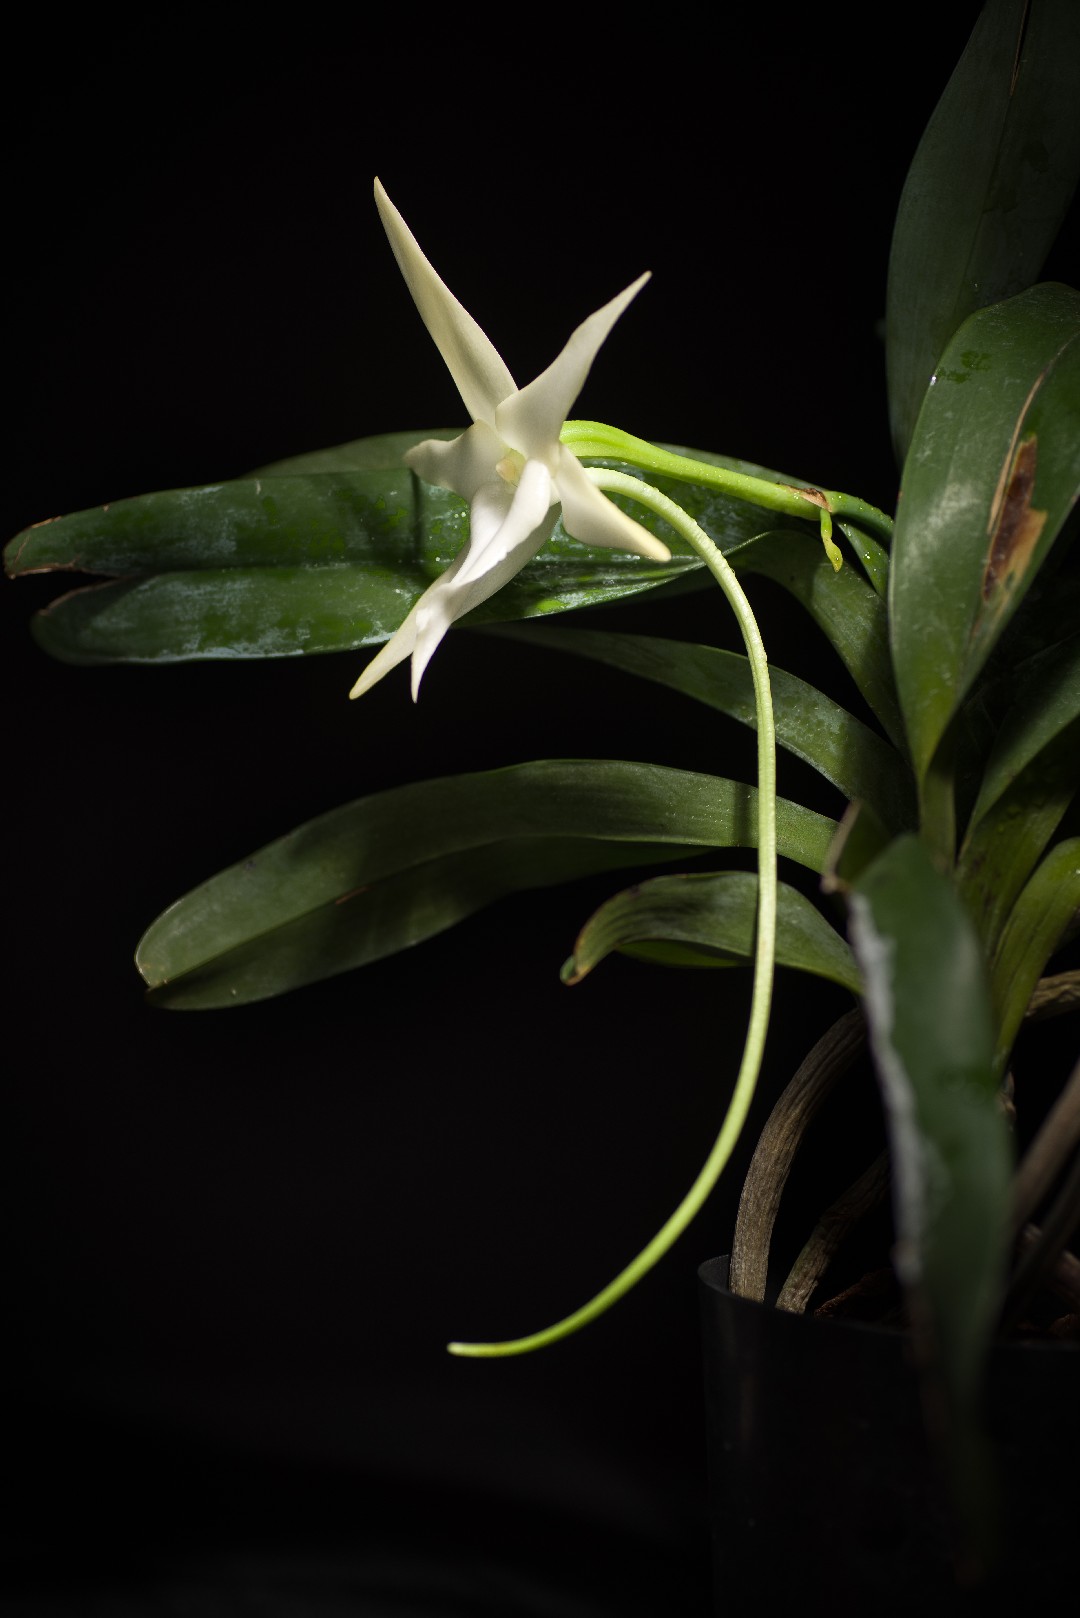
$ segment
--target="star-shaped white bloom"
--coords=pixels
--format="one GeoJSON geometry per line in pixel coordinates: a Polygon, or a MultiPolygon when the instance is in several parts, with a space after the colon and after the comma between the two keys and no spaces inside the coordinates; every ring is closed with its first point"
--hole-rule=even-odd
{"type": "Polygon", "coordinates": [[[411,655],[413,699],[430,658],[452,623],[495,593],[531,560],[549,538],[561,507],[565,530],[583,543],[625,549],[656,560],[669,560],[669,549],[601,494],[571,451],[559,441],[560,432],[598,351],[618,317],[649,278],[645,274],[579,326],[553,364],[520,391],[495,347],[434,271],[377,179],[374,196],[395,256],[420,313],[454,379],[474,424],[452,442],[426,440],[405,453],[405,461],[423,480],[461,495],[470,505],[470,539],[447,570],[425,591],[392,637],[367,666],[349,695],[359,697],[398,663],[411,655]]]}

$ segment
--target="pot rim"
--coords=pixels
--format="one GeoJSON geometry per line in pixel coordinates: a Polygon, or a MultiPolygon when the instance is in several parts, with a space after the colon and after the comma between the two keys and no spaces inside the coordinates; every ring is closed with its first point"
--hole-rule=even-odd
{"type": "MultiPolygon", "coordinates": [[[[876,1339],[902,1343],[911,1341],[910,1331],[849,1318],[828,1317],[777,1309],[774,1305],[737,1295],[727,1285],[731,1254],[722,1254],[700,1263],[697,1272],[700,1284],[706,1291],[722,1294],[738,1309],[775,1319],[775,1329],[797,1331],[839,1331],[860,1334],[876,1339]]],[[[1080,1355],[1080,1341],[1073,1339],[1019,1338],[995,1338],[990,1345],[991,1356],[1017,1357],[1024,1354],[1080,1355]]]]}

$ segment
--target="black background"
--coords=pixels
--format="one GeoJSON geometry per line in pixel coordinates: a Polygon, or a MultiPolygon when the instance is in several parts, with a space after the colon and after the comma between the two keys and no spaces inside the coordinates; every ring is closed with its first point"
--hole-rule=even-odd
{"type": "MultiPolygon", "coordinates": [[[[577,927],[619,879],[509,902],[398,960],[237,1013],[167,1014],[145,1008],[131,956],[142,928],[182,891],[312,814],[387,785],[537,757],[606,754],[747,775],[749,740],[686,705],[539,651],[456,632],[439,651],[414,709],[402,670],[355,705],[346,694],[365,657],[83,670],[53,664],[32,645],[27,621],[59,586],[32,578],[2,590],[6,668],[7,1024],[2,1231],[7,1432],[0,1599],[4,1612],[704,1613],[709,1568],[694,1269],[729,1244],[740,1165],[664,1264],[610,1316],[547,1354],[497,1363],[451,1361],[445,1340],[529,1332],[578,1306],[640,1249],[687,1189],[716,1130],[738,1061],[748,1000],[742,977],[664,973],[617,959],[573,991],[557,979],[577,927]]],[[[851,26],[723,6],[631,24],[563,11],[421,24],[406,8],[346,24],[315,7],[251,38],[185,14],[135,25],[39,26],[6,66],[9,458],[3,481],[6,537],[30,522],[129,494],[232,477],[276,458],[375,432],[460,422],[461,405],[401,283],[370,198],[378,172],[439,271],[526,382],[553,358],[574,325],[647,267],[654,277],[604,347],[576,410],[645,437],[727,451],[893,507],[879,324],[891,223],[908,160],[979,7],[898,8],[851,26]]],[[[783,976],[762,1094],[773,1095],[846,996],[783,976]]],[[[797,672],[835,674],[795,609],[758,587],[771,659],[797,672]]],[[[624,626],[736,642],[718,596],[623,615],[624,626]]],[[[840,805],[789,765],[780,785],[835,813],[840,805]]]]}

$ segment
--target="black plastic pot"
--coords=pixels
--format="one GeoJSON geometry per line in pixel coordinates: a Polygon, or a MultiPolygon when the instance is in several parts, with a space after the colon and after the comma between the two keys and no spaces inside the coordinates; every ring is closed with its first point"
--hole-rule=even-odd
{"type": "Polygon", "coordinates": [[[904,1335],[870,1326],[790,1314],[734,1296],[727,1289],[727,1256],[709,1261],[700,1268],[716,1614],[774,1611],[787,1600],[805,1610],[859,1615],[1025,1612],[1045,1602],[1052,1612],[1075,1600],[1080,1526],[1080,1347],[1072,1343],[1017,1342],[995,1347],[988,1379],[987,1424],[999,1457],[1003,1510],[998,1563],[977,1589],[959,1587],[948,1514],[924,1434],[919,1392],[904,1335]]]}

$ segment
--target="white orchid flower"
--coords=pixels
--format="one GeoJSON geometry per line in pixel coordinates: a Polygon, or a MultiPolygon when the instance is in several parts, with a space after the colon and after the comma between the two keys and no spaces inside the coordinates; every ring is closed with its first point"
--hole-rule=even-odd
{"type": "Polygon", "coordinates": [[[406,464],[427,482],[460,494],[470,505],[470,538],[452,564],[419,598],[400,627],[367,666],[349,694],[358,698],[398,663],[411,656],[413,700],[432,654],[453,622],[494,594],[531,560],[551,534],[561,506],[565,530],[583,543],[625,549],[661,562],[669,559],[669,549],[602,495],[571,451],[560,443],[560,432],[598,351],[618,317],[649,278],[646,273],[577,328],[554,363],[520,391],[495,347],[434,271],[379,181],[375,181],[375,199],[395,256],[420,313],[454,379],[474,424],[452,442],[426,440],[405,453],[406,464]]]}

